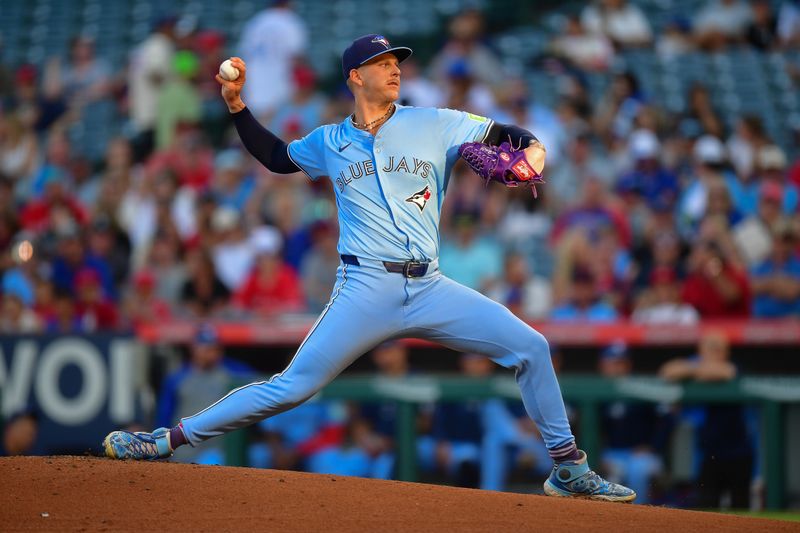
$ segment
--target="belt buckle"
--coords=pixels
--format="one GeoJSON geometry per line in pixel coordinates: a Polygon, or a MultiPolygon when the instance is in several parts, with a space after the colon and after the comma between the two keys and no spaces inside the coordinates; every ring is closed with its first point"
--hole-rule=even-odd
{"type": "Polygon", "coordinates": [[[413,276],[410,271],[412,267],[420,266],[422,263],[418,261],[408,261],[404,263],[403,269],[403,273],[404,277],[408,278],[419,277],[417,276],[413,276]]]}

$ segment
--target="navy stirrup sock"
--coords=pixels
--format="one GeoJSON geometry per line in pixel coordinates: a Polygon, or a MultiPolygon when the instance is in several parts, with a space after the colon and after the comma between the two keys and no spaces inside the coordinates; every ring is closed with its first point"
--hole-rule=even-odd
{"type": "Polygon", "coordinates": [[[169,430],[169,444],[171,449],[174,450],[180,446],[188,443],[186,438],[180,425],[176,426],[169,430]]]}
{"type": "Polygon", "coordinates": [[[554,462],[559,463],[578,460],[581,456],[574,441],[570,442],[570,443],[560,447],[548,450],[549,454],[554,461],[554,462]]]}

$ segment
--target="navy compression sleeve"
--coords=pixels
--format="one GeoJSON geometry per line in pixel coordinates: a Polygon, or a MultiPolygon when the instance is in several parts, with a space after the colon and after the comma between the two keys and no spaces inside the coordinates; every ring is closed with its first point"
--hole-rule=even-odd
{"type": "Polygon", "coordinates": [[[299,172],[300,168],[292,162],[288,154],[288,145],[268,130],[261,126],[246,106],[243,110],[232,114],[235,127],[246,149],[264,166],[273,172],[284,174],[299,172]]]}
{"type": "Polygon", "coordinates": [[[486,144],[494,146],[500,145],[503,142],[510,141],[512,147],[524,149],[528,147],[531,142],[538,140],[532,133],[525,129],[514,125],[508,125],[499,123],[495,123],[491,126],[486,138],[486,144]]]}

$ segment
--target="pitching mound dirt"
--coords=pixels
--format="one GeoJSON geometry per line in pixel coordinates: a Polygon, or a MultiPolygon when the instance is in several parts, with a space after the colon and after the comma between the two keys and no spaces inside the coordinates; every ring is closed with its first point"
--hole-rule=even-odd
{"type": "Polygon", "coordinates": [[[0,531],[210,531],[341,532],[361,531],[466,532],[575,531],[704,531],[800,531],[800,524],[652,507],[560,499],[417,484],[267,470],[158,463],[124,462],[85,457],[23,457],[0,459],[0,531]]]}

